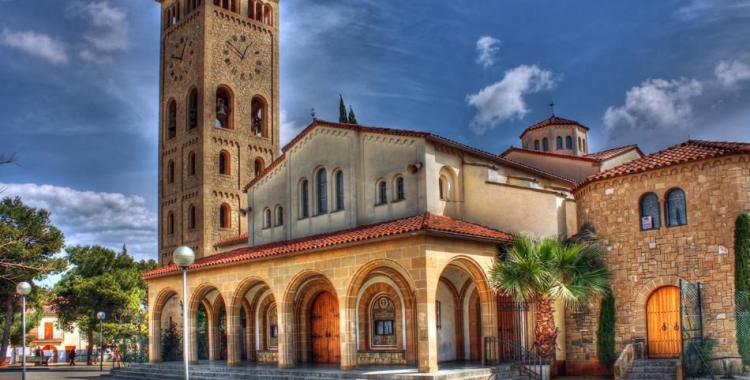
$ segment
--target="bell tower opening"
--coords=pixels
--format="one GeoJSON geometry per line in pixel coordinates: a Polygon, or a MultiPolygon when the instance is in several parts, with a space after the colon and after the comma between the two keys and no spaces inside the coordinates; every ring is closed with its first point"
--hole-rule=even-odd
{"type": "Polygon", "coordinates": [[[279,156],[279,41],[278,2],[258,0],[157,0],[161,7],[160,97],[159,198],[159,265],[168,265],[175,247],[186,245],[192,247],[198,258],[213,254],[215,242],[240,235],[248,230],[248,216],[230,211],[247,209],[247,199],[241,189],[279,156]],[[217,213],[222,215],[216,223],[217,213]]]}

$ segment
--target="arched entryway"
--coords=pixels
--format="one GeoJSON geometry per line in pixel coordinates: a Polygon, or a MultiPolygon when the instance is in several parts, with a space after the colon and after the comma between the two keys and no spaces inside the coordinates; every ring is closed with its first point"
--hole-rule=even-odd
{"type": "Polygon", "coordinates": [[[312,304],[310,315],[311,337],[311,357],[313,363],[340,363],[341,359],[340,329],[339,310],[338,300],[330,292],[324,291],[317,295],[312,304]]]}
{"type": "Polygon", "coordinates": [[[231,302],[228,319],[228,323],[232,326],[236,326],[228,342],[229,350],[229,365],[236,365],[245,360],[266,363],[278,362],[278,337],[279,331],[275,296],[266,282],[262,279],[253,277],[244,279],[238,287],[231,302]]]}
{"type": "Polygon", "coordinates": [[[648,354],[650,358],[675,358],[680,357],[681,353],[680,299],[680,291],[678,287],[672,286],[664,286],[655,290],[648,299],[646,310],[647,324],[648,354]]]}

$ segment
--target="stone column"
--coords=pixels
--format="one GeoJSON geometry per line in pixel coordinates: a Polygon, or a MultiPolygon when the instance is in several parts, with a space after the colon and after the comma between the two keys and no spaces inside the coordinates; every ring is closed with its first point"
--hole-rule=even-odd
{"type": "Polygon", "coordinates": [[[241,329],[239,307],[236,312],[231,308],[227,308],[227,324],[226,328],[227,338],[227,364],[230,366],[237,366],[241,365],[241,351],[242,353],[241,341],[242,327],[241,329]]]}
{"type": "MultiPolygon", "coordinates": [[[[161,330],[160,321],[154,320],[154,313],[152,310],[149,317],[149,331],[148,342],[149,358],[149,362],[154,363],[158,363],[162,362],[161,353],[161,330]]],[[[153,310],[153,308],[149,309],[153,310]]]]}
{"type": "Polygon", "coordinates": [[[209,361],[214,361],[219,360],[220,354],[220,339],[218,326],[219,322],[218,313],[216,313],[213,317],[209,319],[208,328],[208,349],[209,361]]]}
{"type": "MultiPolygon", "coordinates": [[[[353,370],[357,368],[357,330],[356,321],[357,309],[340,308],[340,331],[341,353],[341,370],[353,370]]],[[[339,305],[349,305],[349,303],[345,301],[339,303],[339,305]]]]}
{"type": "Polygon", "coordinates": [[[418,372],[434,372],[438,371],[437,332],[435,304],[437,281],[420,280],[415,282],[416,288],[417,311],[418,357],[418,372]]]}
{"type": "MultiPolygon", "coordinates": [[[[484,337],[497,337],[498,333],[497,328],[497,301],[495,292],[488,290],[486,292],[486,301],[482,300],[481,303],[481,326],[480,349],[481,361],[482,365],[485,365],[485,351],[484,337]]],[[[480,295],[480,300],[482,299],[482,295],[480,295]]]]}
{"type": "Polygon", "coordinates": [[[293,368],[295,359],[294,356],[294,318],[291,308],[284,308],[283,312],[277,313],[279,330],[278,333],[278,368],[293,368]]]}

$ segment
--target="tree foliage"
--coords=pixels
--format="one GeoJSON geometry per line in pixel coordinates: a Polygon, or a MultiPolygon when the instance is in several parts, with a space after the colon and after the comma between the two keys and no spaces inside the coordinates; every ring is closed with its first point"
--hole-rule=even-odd
{"type": "Polygon", "coordinates": [[[537,306],[535,337],[535,346],[539,354],[545,357],[551,356],[557,346],[556,341],[558,330],[554,324],[552,303],[556,300],[562,300],[567,307],[577,310],[594,296],[606,294],[610,288],[609,272],[600,257],[605,253],[597,245],[579,242],[566,242],[559,238],[548,238],[538,239],[526,234],[515,233],[510,243],[501,247],[498,257],[490,272],[490,282],[493,288],[515,297],[518,301],[535,302],[537,306]]]}
{"type": "Polygon", "coordinates": [[[735,257],[736,259],[735,272],[736,291],[750,291],[750,214],[740,214],[736,220],[735,233],[735,257]]]}
{"type": "Polygon", "coordinates": [[[608,367],[616,362],[617,358],[615,348],[615,335],[616,313],[615,299],[611,291],[602,299],[599,317],[599,325],[597,331],[597,356],[600,363],[608,367]]]}
{"type": "Polygon", "coordinates": [[[348,118],[348,123],[351,124],[358,124],[355,113],[354,112],[350,104],[348,118]]]}
{"type": "Polygon", "coordinates": [[[138,262],[128,254],[124,246],[122,252],[116,253],[110,249],[99,246],[80,246],[66,247],[68,259],[73,266],[61,279],[54,288],[55,298],[51,304],[58,315],[58,322],[63,329],[71,330],[76,324],[81,331],[88,332],[88,342],[96,342],[94,336],[99,330],[99,323],[96,317],[97,311],[103,311],[107,314],[103,324],[107,341],[118,340],[142,331],[145,324],[147,290],[145,281],[141,280],[141,273],[156,268],[156,262],[152,260],[138,262]]]}
{"type": "Polygon", "coordinates": [[[178,326],[175,322],[167,321],[162,333],[161,350],[161,356],[163,361],[178,361],[182,360],[182,350],[181,335],[178,326]]]}
{"type": "Polygon", "coordinates": [[[339,108],[340,108],[339,122],[342,123],[347,123],[348,121],[347,113],[345,104],[342,96],[340,93],[340,104],[339,108]]]}
{"type": "MultiPolygon", "coordinates": [[[[27,309],[33,309],[41,313],[43,309],[41,302],[43,296],[38,287],[33,286],[34,280],[42,279],[45,275],[58,273],[67,268],[67,260],[54,255],[60,251],[64,243],[63,233],[52,224],[47,211],[24,205],[19,197],[13,198],[5,197],[0,204],[0,297],[3,306],[0,315],[3,329],[0,351],[5,353],[13,335],[14,342],[20,342],[20,331],[21,301],[15,290],[17,283],[26,281],[32,284],[32,292],[27,298],[27,309]]],[[[39,314],[28,314],[27,325],[39,318],[39,314]]],[[[0,363],[4,362],[5,356],[0,354],[0,363]]]]}

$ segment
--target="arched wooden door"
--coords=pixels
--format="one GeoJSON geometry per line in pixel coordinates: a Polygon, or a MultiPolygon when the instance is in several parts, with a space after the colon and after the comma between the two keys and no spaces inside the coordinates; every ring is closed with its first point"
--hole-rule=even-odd
{"type": "Polygon", "coordinates": [[[340,363],[340,351],[341,347],[340,340],[339,308],[337,299],[330,292],[322,292],[314,299],[311,311],[311,328],[312,360],[315,363],[340,363]]]}
{"type": "Polygon", "coordinates": [[[647,315],[648,349],[650,358],[675,358],[680,357],[681,353],[680,299],[680,292],[678,287],[672,286],[666,286],[658,289],[650,296],[647,305],[647,315]]]}

